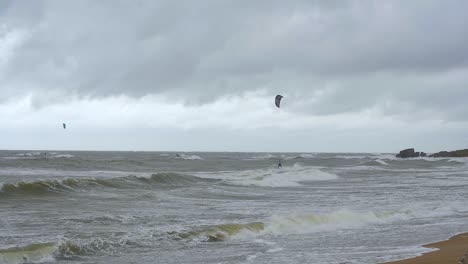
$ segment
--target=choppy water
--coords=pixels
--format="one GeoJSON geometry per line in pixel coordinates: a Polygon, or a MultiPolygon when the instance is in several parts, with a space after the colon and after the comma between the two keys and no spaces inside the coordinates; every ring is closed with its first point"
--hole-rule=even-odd
{"type": "Polygon", "coordinates": [[[391,155],[379,154],[267,153],[174,153],[152,152],[46,152],[0,151],[0,263],[282,263],[375,263],[417,255],[428,250],[418,245],[447,238],[455,234],[468,231],[468,159],[420,159],[398,160],[391,155]],[[275,167],[280,157],[283,163],[282,170],[275,167]]]}

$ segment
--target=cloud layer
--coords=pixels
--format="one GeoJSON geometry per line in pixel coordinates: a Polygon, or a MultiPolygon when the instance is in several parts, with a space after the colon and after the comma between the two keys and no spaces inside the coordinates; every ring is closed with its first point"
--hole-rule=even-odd
{"type": "MultiPolygon", "coordinates": [[[[419,130],[428,129],[435,135],[443,128],[462,129],[468,126],[468,41],[468,3],[460,0],[438,1],[395,1],[387,2],[365,1],[191,1],[38,1],[1,1],[0,9],[0,128],[11,131],[22,126],[38,128],[50,118],[71,120],[91,130],[95,125],[125,128],[133,126],[166,129],[170,131],[187,131],[196,130],[243,131],[252,137],[264,129],[277,129],[302,133],[319,130],[339,137],[345,131],[383,131],[383,135],[394,135],[406,125],[420,124],[419,130]],[[271,98],[278,93],[285,95],[284,108],[278,117],[271,106],[271,98]],[[87,109],[83,114],[75,110],[87,109]]],[[[459,135],[450,145],[466,139],[459,135]]],[[[350,145],[347,150],[361,149],[350,145]]]]}

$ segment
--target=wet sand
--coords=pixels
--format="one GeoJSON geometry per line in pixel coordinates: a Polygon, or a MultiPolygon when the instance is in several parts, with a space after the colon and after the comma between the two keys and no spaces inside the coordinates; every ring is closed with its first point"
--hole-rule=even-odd
{"type": "MultiPolygon", "coordinates": [[[[453,264],[458,264],[460,260],[468,253],[468,233],[464,233],[455,236],[445,241],[438,242],[425,245],[423,247],[432,248],[436,248],[440,250],[426,253],[421,256],[403,260],[391,262],[387,262],[386,264],[453,264]]],[[[464,262],[459,263],[468,264],[468,255],[464,262]]]]}

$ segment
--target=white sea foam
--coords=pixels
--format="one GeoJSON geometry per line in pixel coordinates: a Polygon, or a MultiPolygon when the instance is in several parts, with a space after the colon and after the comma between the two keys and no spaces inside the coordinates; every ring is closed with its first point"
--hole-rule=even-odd
{"type": "Polygon", "coordinates": [[[268,154],[262,154],[256,155],[247,159],[248,160],[269,160],[267,159],[277,158],[277,157],[271,154],[267,153],[268,154]]]}
{"type": "Polygon", "coordinates": [[[401,158],[396,158],[396,154],[376,154],[376,156],[374,158],[389,160],[394,160],[399,159],[401,158]]]}
{"type": "Polygon", "coordinates": [[[297,158],[303,158],[305,159],[314,158],[318,155],[310,153],[304,153],[299,155],[298,154],[297,158]]]}
{"type": "Polygon", "coordinates": [[[292,155],[286,156],[287,155],[282,155],[278,158],[286,160],[299,159],[312,159],[317,157],[317,155],[312,153],[302,153],[304,154],[296,155],[292,155]]]}
{"type": "Polygon", "coordinates": [[[51,157],[53,158],[74,158],[75,156],[71,154],[56,154],[51,157]]]}
{"type": "MultiPolygon", "coordinates": [[[[401,223],[417,219],[419,221],[426,218],[442,217],[460,213],[458,208],[459,204],[454,203],[449,206],[432,206],[428,204],[415,204],[404,209],[392,211],[379,211],[375,210],[365,211],[361,211],[345,209],[322,213],[314,213],[278,214],[273,214],[268,220],[261,222],[253,222],[245,224],[220,224],[203,232],[198,232],[197,238],[201,241],[206,241],[205,237],[208,233],[211,237],[218,237],[222,240],[240,239],[241,240],[252,240],[261,243],[271,243],[271,245],[277,245],[268,239],[271,235],[276,236],[309,234],[319,232],[336,232],[341,230],[345,230],[375,228],[379,226],[391,226],[397,223],[401,223]],[[268,241],[264,240],[267,237],[268,241]]],[[[275,246],[272,252],[283,250],[275,246]]]]}
{"type": "Polygon", "coordinates": [[[232,184],[249,186],[250,185],[266,187],[290,187],[303,185],[300,183],[311,181],[320,181],[335,180],[339,177],[334,174],[322,171],[315,167],[304,167],[297,163],[292,166],[280,168],[269,168],[253,170],[235,171],[211,174],[207,173],[197,174],[197,176],[204,177],[222,179],[232,184]]]}
{"type": "Polygon", "coordinates": [[[376,162],[381,164],[382,165],[386,166],[390,165],[386,162],[380,159],[378,159],[374,161],[376,161],[376,162]]]}
{"type": "Polygon", "coordinates": [[[378,156],[370,154],[368,155],[339,155],[335,156],[335,158],[346,159],[367,159],[371,158],[373,159],[377,157],[378,156]]]}
{"type": "Polygon", "coordinates": [[[453,202],[446,203],[443,205],[435,205],[428,202],[422,202],[410,204],[406,207],[406,213],[413,218],[434,218],[451,216],[456,215],[464,214],[468,213],[468,205],[462,202],[454,200],[453,202]]]}
{"type": "Polygon", "coordinates": [[[2,159],[58,159],[63,158],[61,159],[68,158],[74,158],[75,156],[71,154],[64,153],[50,152],[24,152],[26,153],[22,153],[15,155],[17,156],[9,157],[5,157],[2,159]]]}
{"type": "Polygon", "coordinates": [[[6,249],[0,249],[0,263],[9,264],[36,263],[39,263],[55,261],[53,255],[58,249],[57,245],[50,243],[44,243],[42,244],[35,244],[23,247],[10,248],[6,249]]]}
{"type": "Polygon", "coordinates": [[[176,154],[176,158],[186,160],[201,160],[203,159],[199,156],[195,155],[190,155],[182,153],[178,153],[180,154],[176,154]]]}
{"type": "MultiPolygon", "coordinates": [[[[44,179],[59,179],[79,177],[94,177],[105,178],[122,177],[131,175],[141,177],[145,177],[149,178],[151,175],[151,173],[136,172],[120,171],[103,171],[99,170],[91,171],[79,171],[65,170],[43,169],[31,169],[27,170],[19,168],[10,168],[9,167],[0,169],[0,174],[9,175],[15,175],[21,177],[27,177],[36,182],[39,178],[44,179]]],[[[21,178],[24,180],[27,178],[21,178]]]]}
{"type": "Polygon", "coordinates": [[[468,157],[465,157],[461,158],[450,158],[449,161],[461,163],[468,165],[468,157]]]}
{"type": "Polygon", "coordinates": [[[303,213],[288,215],[273,215],[269,220],[264,223],[264,229],[257,231],[250,229],[243,229],[238,233],[233,236],[233,238],[247,238],[256,237],[269,234],[276,235],[299,234],[305,234],[324,231],[326,232],[354,228],[360,228],[372,225],[390,224],[401,221],[406,221],[412,219],[430,218],[450,216],[462,212],[468,212],[468,208],[457,202],[444,206],[435,206],[427,204],[414,204],[400,210],[383,212],[373,211],[356,211],[347,209],[343,209],[327,213],[303,213]]]}
{"type": "Polygon", "coordinates": [[[359,212],[348,210],[340,210],[326,214],[307,214],[287,216],[273,216],[265,228],[265,233],[278,234],[298,234],[315,232],[320,231],[326,231],[350,228],[359,227],[371,224],[381,224],[408,218],[407,214],[398,212],[388,213],[366,212],[359,212]]]}
{"type": "Polygon", "coordinates": [[[354,228],[362,228],[363,226],[385,224],[408,219],[412,217],[409,212],[375,212],[371,211],[363,212],[344,209],[328,213],[310,213],[287,215],[273,215],[268,221],[264,223],[264,228],[259,230],[248,228],[241,229],[230,237],[234,239],[250,239],[261,236],[270,235],[307,234],[317,232],[326,232],[354,228]]]}
{"type": "Polygon", "coordinates": [[[45,155],[45,153],[39,152],[27,152],[23,153],[17,154],[17,156],[24,157],[34,157],[38,156],[45,155]]]}

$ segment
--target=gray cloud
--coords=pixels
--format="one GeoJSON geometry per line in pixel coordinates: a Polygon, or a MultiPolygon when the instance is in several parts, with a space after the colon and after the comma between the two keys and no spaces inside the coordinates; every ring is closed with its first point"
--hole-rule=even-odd
{"type": "Polygon", "coordinates": [[[468,8],[467,1],[452,0],[448,1],[394,1],[388,2],[362,1],[224,1],[3,1],[0,7],[1,20],[0,43],[11,42],[7,58],[0,65],[0,102],[16,97],[32,94],[36,105],[41,106],[77,97],[103,97],[122,94],[139,97],[149,94],[168,94],[170,98],[192,104],[211,102],[226,94],[241,94],[246,91],[264,89],[269,94],[286,93],[294,111],[323,115],[359,111],[377,106],[384,114],[406,116],[414,111],[440,113],[445,117],[465,119],[464,101],[468,100],[466,71],[468,60],[468,20],[465,13],[468,8]]]}

